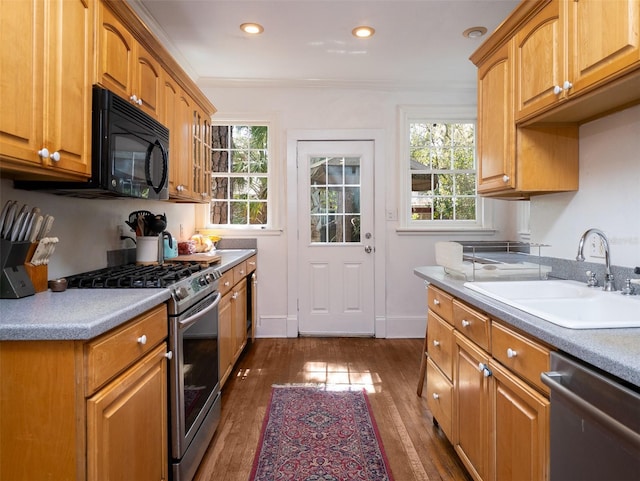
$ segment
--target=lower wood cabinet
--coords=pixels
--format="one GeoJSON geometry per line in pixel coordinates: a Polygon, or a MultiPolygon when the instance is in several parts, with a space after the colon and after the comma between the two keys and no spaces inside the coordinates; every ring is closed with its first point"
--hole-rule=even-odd
{"type": "Polygon", "coordinates": [[[549,370],[549,348],[531,337],[515,330],[455,298],[443,302],[443,291],[430,285],[429,299],[439,298],[438,308],[451,304],[452,309],[442,316],[434,315],[430,301],[427,334],[427,403],[435,420],[449,440],[473,479],[477,481],[519,481],[524,480],[547,481],[549,477],[549,420],[550,404],[547,388],[539,381],[540,373],[549,370]]]}
{"type": "Polygon", "coordinates": [[[99,481],[111,479],[155,481],[168,479],[167,380],[167,344],[168,326],[166,305],[163,304],[90,341],[0,341],[0,479],[13,481],[54,480],[99,481]]]}
{"type": "Polygon", "coordinates": [[[256,256],[252,256],[224,273],[219,283],[222,296],[219,307],[219,367],[221,387],[226,382],[237,360],[240,356],[248,341],[248,324],[249,316],[253,316],[253,298],[256,294],[256,285],[252,283],[252,300],[248,296],[248,283],[256,267],[256,256]]]}

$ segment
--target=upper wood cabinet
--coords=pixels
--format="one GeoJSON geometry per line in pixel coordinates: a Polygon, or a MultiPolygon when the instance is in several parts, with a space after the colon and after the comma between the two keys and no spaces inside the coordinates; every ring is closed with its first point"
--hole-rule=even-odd
{"type": "Polygon", "coordinates": [[[160,64],[134,37],[109,9],[101,3],[98,19],[98,44],[97,83],[135,104],[154,117],[159,119],[159,113],[162,89],[160,64]]]}
{"type": "Polygon", "coordinates": [[[578,190],[578,124],[547,125],[540,127],[521,127],[516,125],[514,118],[514,75],[512,66],[516,40],[511,40],[501,46],[479,64],[478,73],[478,193],[487,196],[514,198],[527,198],[532,195],[544,193],[578,190]]]}
{"type": "Polygon", "coordinates": [[[91,83],[93,64],[94,0],[37,0],[33,1],[3,1],[0,19],[0,76],[0,97],[2,101],[0,112],[0,169],[13,177],[48,178],[62,180],[80,180],[90,176],[91,122],[91,83]]]}
{"type": "Polygon", "coordinates": [[[637,27],[640,23],[640,0],[613,0],[605,2],[598,0],[583,0],[577,1],[551,0],[519,29],[515,36],[516,42],[515,59],[517,107],[516,122],[528,118],[587,92],[593,88],[622,76],[640,65],[640,33],[637,27]]]}

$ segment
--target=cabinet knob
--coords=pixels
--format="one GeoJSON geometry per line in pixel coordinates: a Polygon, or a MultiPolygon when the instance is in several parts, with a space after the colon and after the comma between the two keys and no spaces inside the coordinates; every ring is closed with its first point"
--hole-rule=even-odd
{"type": "Polygon", "coordinates": [[[173,357],[173,353],[172,351],[168,351],[165,355],[165,357],[169,360],[171,360],[173,357]]]}
{"type": "Polygon", "coordinates": [[[509,176],[505,174],[504,176],[503,174],[503,181],[504,183],[508,183],[510,181],[510,177],[509,176]]]}
{"type": "Polygon", "coordinates": [[[58,151],[54,152],[50,155],[50,159],[55,162],[57,162],[60,160],[61,156],[60,155],[58,151]]]}
{"type": "Polygon", "coordinates": [[[560,86],[556,85],[555,87],[554,85],[553,91],[555,95],[559,95],[563,90],[564,89],[560,86]]]}
{"type": "Polygon", "coordinates": [[[492,375],[492,373],[487,364],[483,363],[479,363],[478,366],[478,370],[485,376],[483,377],[488,377],[492,375]]]}
{"type": "Polygon", "coordinates": [[[433,396],[432,394],[434,400],[438,400],[440,396],[438,395],[440,394],[434,393],[433,392],[433,396]]]}
{"type": "Polygon", "coordinates": [[[232,296],[232,299],[235,299],[233,300],[237,299],[238,295],[238,292],[234,292],[232,296]]]}
{"type": "Polygon", "coordinates": [[[573,86],[574,85],[570,82],[571,81],[565,80],[563,84],[563,88],[564,90],[568,90],[572,88],[573,86]]]}
{"type": "Polygon", "coordinates": [[[507,357],[509,358],[513,358],[517,356],[517,352],[514,350],[510,348],[508,348],[506,352],[507,352],[507,357]]]}
{"type": "Polygon", "coordinates": [[[433,343],[434,346],[437,347],[441,344],[440,343],[438,340],[434,340],[433,343]]]}
{"type": "Polygon", "coordinates": [[[49,158],[50,154],[47,148],[44,148],[38,151],[38,155],[42,158],[49,158]]]}
{"type": "Polygon", "coordinates": [[[138,105],[142,105],[143,101],[134,94],[135,95],[130,96],[130,101],[135,104],[138,105]]]}
{"type": "Polygon", "coordinates": [[[467,327],[471,324],[470,321],[468,321],[464,319],[461,322],[461,323],[463,327],[467,327]]]}
{"type": "Polygon", "coordinates": [[[434,302],[434,305],[438,306],[440,305],[440,301],[438,299],[434,299],[433,304],[434,302]]]}
{"type": "Polygon", "coordinates": [[[145,345],[147,342],[147,336],[143,334],[143,335],[138,338],[137,337],[137,342],[142,345],[145,345]]]}
{"type": "Polygon", "coordinates": [[[225,281],[227,282],[224,282],[224,286],[226,287],[230,286],[230,282],[229,281],[225,281]]]}

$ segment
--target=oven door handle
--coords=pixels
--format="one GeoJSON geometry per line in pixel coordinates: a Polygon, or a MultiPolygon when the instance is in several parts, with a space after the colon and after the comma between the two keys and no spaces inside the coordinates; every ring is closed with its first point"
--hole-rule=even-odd
{"type": "Polygon", "coordinates": [[[217,307],[221,299],[221,294],[218,292],[214,301],[208,306],[204,309],[189,317],[179,322],[179,329],[185,329],[195,323],[203,316],[210,311],[217,307]]]}

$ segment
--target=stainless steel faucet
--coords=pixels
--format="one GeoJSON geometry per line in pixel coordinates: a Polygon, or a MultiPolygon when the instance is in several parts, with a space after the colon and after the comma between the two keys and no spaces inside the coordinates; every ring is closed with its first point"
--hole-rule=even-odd
{"type": "Polygon", "coordinates": [[[609,243],[605,233],[598,229],[592,228],[584,232],[579,241],[578,252],[576,260],[581,262],[585,260],[583,253],[585,241],[590,234],[596,234],[603,240],[605,251],[605,264],[606,268],[603,289],[605,291],[615,291],[614,278],[611,272],[609,243]]]}

